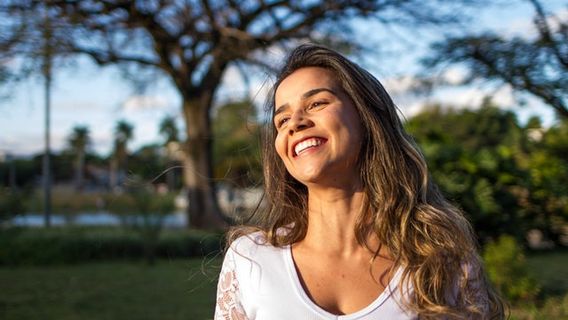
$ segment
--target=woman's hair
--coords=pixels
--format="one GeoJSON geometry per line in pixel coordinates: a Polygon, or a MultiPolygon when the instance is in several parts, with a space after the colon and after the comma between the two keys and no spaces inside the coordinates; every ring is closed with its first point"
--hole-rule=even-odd
{"type": "Polygon", "coordinates": [[[430,178],[424,158],[412,139],[405,131],[397,113],[397,108],[380,82],[368,72],[333,50],[315,44],[304,44],[292,51],[280,72],[265,105],[268,114],[263,139],[263,156],[265,204],[251,215],[250,226],[240,226],[228,233],[228,243],[239,236],[258,230],[263,232],[268,243],[275,246],[284,246],[298,242],[305,237],[308,225],[307,210],[308,191],[306,187],[290,175],[276,152],[274,145],[276,130],[272,121],[274,110],[274,94],[281,81],[299,69],[307,67],[320,67],[332,72],[337,82],[353,102],[363,125],[363,140],[359,158],[360,178],[366,195],[364,207],[359,216],[355,230],[358,242],[368,248],[369,235],[375,234],[382,245],[389,249],[395,267],[402,266],[404,270],[400,290],[406,289],[410,284],[414,292],[410,299],[404,301],[405,305],[419,314],[421,319],[434,319],[443,315],[449,318],[503,318],[503,305],[486,280],[471,226],[462,213],[445,199],[430,178]],[[288,232],[278,232],[284,228],[288,232]]]}

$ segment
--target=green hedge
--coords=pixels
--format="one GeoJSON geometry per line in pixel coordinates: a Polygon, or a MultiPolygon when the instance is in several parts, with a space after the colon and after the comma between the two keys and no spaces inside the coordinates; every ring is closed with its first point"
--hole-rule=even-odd
{"type": "Polygon", "coordinates": [[[156,258],[184,258],[211,255],[219,252],[222,245],[222,235],[218,233],[211,233],[195,230],[172,231],[166,230],[162,232],[156,242],[152,242],[134,230],[119,228],[54,227],[49,229],[39,228],[13,228],[0,230],[0,265],[44,265],[77,263],[97,260],[138,259],[145,259],[148,247],[152,247],[156,258]]]}

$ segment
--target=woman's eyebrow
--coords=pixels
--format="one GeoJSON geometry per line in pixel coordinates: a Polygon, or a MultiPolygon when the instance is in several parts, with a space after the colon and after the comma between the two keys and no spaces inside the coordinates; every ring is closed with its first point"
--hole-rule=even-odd
{"type": "MultiPolygon", "coordinates": [[[[331,89],[322,87],[323,88],[318,88],[312,89],[308,91],[303,94],[302,95],[301,99],[304,100],[323,91],[326,91],[331,93],[337,96],[336,92],[331,89]]],[[[289,105],[290,104],[286,103],[280,106],[275,110],[274,117],[275,117],[280,113],[284,112],[288,107],[289,109],[289,105]]]]}

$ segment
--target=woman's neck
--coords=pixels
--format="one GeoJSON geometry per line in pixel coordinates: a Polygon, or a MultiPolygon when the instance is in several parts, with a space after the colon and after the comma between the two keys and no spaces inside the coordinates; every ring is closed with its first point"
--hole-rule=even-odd
{"type": "MultiPolygon", "coordinates": [[[[364,209],[365,199],[365,194],[361,188],[335,189],[319,189],[309,188],[308,205],[308,229],[305,238],[300,242],[304,245],[319,251],[325,251],[331,254],[348,256],[361,251],[362,247],[357,241],[355,230],[357,220],[364,209]]],[[[370,244],[373,248],[375,245],[373,239],[369,239],[370,244]]]]}

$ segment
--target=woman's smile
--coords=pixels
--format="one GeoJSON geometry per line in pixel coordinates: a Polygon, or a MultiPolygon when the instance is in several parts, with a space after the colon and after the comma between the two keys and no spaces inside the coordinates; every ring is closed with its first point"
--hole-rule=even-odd
{"type": "Polygon", "coordinates": [[[327,139],[316,137],[311,137],[304,139],[296,143],[295,144],[292,151],[293,153],[293,157],[297,157],[304,154],[308,154],[311,152],[309,151],[314,151],[318,149],[319,147],[327,142],[327,139]]]}

